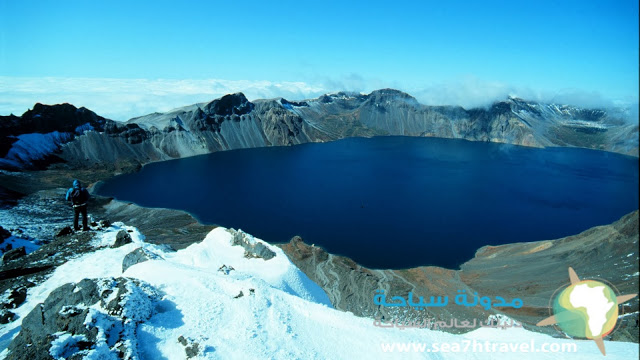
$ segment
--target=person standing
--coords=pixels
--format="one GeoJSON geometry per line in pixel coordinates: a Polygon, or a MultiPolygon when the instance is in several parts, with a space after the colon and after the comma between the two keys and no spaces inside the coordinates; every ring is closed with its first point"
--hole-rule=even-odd
{"type": "Polygon", "coordinates": [[[82,216],[83,231],[89,231],[88,222],[87,208],[87,204],[90,195],[86,189],[82,187],[79,180],[73,180],[73,187],[68,190],[66,194],[66,201],[71,201],[74,209],[74,230],[78,231],[80,229],[78,223],[80,213],[82,216]]]}

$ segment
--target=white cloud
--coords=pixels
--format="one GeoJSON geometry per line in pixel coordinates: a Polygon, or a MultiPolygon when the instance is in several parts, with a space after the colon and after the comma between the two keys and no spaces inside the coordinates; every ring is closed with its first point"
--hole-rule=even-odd
{"type": "Polygon", "coordinates": [[[280,82],[240,80],[236,81],[213,79],[208,80],[134,79],[82,78],[36,78],[0,77],[0,114],[6,115],[12,112],[18,116],[38,102],[46,104],[70,103],[78,107],[84,106],[102,116],[117,120],[123,120],[157,111],[162,112],[178,107],[200,102],[207,102],[229,93],[242,92],[250,99],[281,97],[292,99],[300,99],[318,96],[325,92],[324,88],[300,82],[280,82]]]}
{"type": "Polygon", "coordinates": [[[516,92],[514,88],[504,83],[498,82],[484,81],[474,77],[467,77],[463,79],[435,84],[425,87],[415,89],[413,95],[422,103],[428,105],[458,105],[468,109],[470,108],[487,106],[498,100],[506,99],[510,95],[515,95],[516,92]]]}
{"type": "Polygon", "coordinates": [[[517,86],[497,81],[487,81],[472,76],[460,79],[432,85],[427,87],[414,89],[412,93],[421,103],[429,105],[459,105],[465,108],[483,107],[491,105],[494,101],[504,99],[511,95],[527,100],[548,103],[567,104],[589,108],[607,108],[616,105],[629,105],[630,101],[612,101],[596,91],[585,91],[578,89],[569,88],[553,90],[535,89],[524,86],[517,86]]]}
{"type": "Polygon", "coordinates": [[[52,104],[67,102],[79,107],[84,106],[105,117],[117,120],[125,120],[150,113],[167,111],[174,108],[201,102],[207,102],[229,93],[242,92],[251,100],[266,98],[284,97],[290,100],[297,100],[313,98],[325,93],[340,91],[370,92],[377,89],[389,87],[405,91],[417,98],[422,103],[428,105],[459,105],[465,108],[482,107],[512,95],[533,101],[564,103],[587,107],[607,107],[613,105],[622,105],[619,101],[613,102],[596,92],[589,92],[572,89],[564,89],[552,91],[537,90],[496,81],[487,81],[473,76],[422,86],[406,86],[400,83],[365,77],[354,73],[339,77],[313,78],[313,83],[303,82],[283,82],[215,79],[201,80],[85,78],[64,78],[50,77],[46,78],[0,77],[0,115],[12,113],[19,115],[37,103],[52,104]]]}

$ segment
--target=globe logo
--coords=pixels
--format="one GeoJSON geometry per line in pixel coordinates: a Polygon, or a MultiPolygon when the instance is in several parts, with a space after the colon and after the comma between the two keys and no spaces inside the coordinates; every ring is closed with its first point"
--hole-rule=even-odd
{"type": "Polygon", "coordinates": [[[606,283],[593,280],[580,280],[574,270],[569,266],[569,276],[571,285],[562,290],[553,300],[552,307],[553,316],[547,318],[539,322],[537,326],[556,324],[568,335],[575,337],[591,339],[595,341],[602,354],[606,355],[603,338],[614,330],[618,316],[618,305],[638,295],[636,294],[622,295],[618,296],[606,283]]]}
{"type": "Polygon", "coordinates": [[[562,291],[554,300],[552,309],[558,326],[566,333],[571,336],[592,339],[603,337],[609,334],[615,327],[618,314],[618,306],[615,294],[611,288],[604,283],[592,280],[586,280],[569,286],[562,291]]]}

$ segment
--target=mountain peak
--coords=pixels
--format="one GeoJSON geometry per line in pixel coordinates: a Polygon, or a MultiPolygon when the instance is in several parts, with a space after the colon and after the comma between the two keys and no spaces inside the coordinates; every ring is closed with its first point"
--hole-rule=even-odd
{"type": "Polygon", "coordinates": [[[237,93],[225,95],[219,99],[214,100],[206,105],[204,109],[207,113],[212,114],[225,116],[232,115],[241,115],[249,113],[254,108],[254,104],[248,101],[244,94],[240,92],[237,93]]]}
{"type": "Polygon", "coordinates": [[[412,96],[407,93],[404,92],[396,89],[388,88],[383,88],[385,89],[380,89],[372,91],[369,96],[375,95],[376,96],[397,96],[407,98],[413,98],[412,96]]]}
{"type": "Polygon", "coordinates": [[[7,134],[40,133],[47,133],[55,131],[66,132],[75,132],[76,128],[85,124],[88,124],[97,129],[102,128],[106,119],[83,107],[78,108],[71,104],[67,103],[51,105],[36,103],[32,109],[28,110],[19,118],[15,119],[9,123],[4,124],[4,129],[7,134]]]}
{"type": "Polygon", "coordinates": [[[405,92],[399,90],[388,88],[372,91],[367,97],[372,101],[376,103],[383,103],[389,101],[401,101],[413,106],[419,106],[420,104],[417,99],[405,92]]]}
{"type": "Polygon", "coordinates": [[[67,103],[58,104],[52,105],[48,105],[40,103],[36,103],[32,109],[26,111],[22,116],[24,118],[31,118],[39,116],[54,116],[61,113],[74,113],[77,109],[74,105],[67,103]]]}

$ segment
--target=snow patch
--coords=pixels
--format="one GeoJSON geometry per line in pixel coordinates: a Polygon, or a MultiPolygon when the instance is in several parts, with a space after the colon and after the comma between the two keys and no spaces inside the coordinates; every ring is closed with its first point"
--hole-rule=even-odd
{"type": "Polygon", "coordinates": [[[79,351],[78,342],[87,340],[84,335],[73,335],[66,333],[59,332],[53,335],[57,338],[51,342],[51,347],[48,353],[55,359],[67,359],[79,351]]]}

